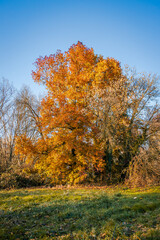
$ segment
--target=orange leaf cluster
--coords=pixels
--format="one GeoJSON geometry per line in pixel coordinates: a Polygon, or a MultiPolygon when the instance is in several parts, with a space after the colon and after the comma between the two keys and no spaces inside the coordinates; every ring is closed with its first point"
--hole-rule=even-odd
{"type": "Polygon", "coordinates": [[[38,58],[35,64],[36,70],[32,72],[32,76],[35,82],[44,84],[48,92],[41,102],[40,119],[41,128],[43,132],[43,139],[40,138],[33,141],[24,136],[20,136],[17,140],[17,152],[25,156],[29,159],[33,158],[38,159],[36,163],[36,167],[52,178],[54,183],[77,183],[94,176],[104,170],[105,162],[103,158],[104,152],[99,137],[100,129],[97,123],[97,109],[96,105],[97,97],[97,93],[113,85],[121,78],[122,72],[119,62],[112,58],[103,59],[103,57],[98,57],[93,50],[88,48],[80,42],[71,46],[67,52],[63,53],[60,51],[53,55],[38,58]]]}

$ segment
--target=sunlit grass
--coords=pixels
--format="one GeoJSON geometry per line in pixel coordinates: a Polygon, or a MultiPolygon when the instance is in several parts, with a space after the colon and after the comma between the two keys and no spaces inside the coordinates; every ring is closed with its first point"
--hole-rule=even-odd
{"type": "Polygon", "coordinates": [[[128,189],[124,187],[102,188],[87,188],[43,189],[36,189],[6,190],[0,191],[0,239],[85,239],[159,239],[160,233],[160,187],[156,186],[156,187],[141,189],[128,189]]]}

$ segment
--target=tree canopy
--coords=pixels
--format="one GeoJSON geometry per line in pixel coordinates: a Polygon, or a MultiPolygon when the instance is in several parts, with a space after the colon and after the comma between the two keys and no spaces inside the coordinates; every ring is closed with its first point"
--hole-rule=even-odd
{"type": "Polygon", "coordinates": [[[123,71],[119,62],[113,58],[106,58],[96,55],[92,48],[88,48],[80,42],[69,47],[69,50],[63,53],[59,51],[55,54],[48,56],[38,58],[35,64],[35,70],[31,73],[35,82],[45,85],[47,92],[46,96],[42,100],[36,114],[32,108],[32,113],[34,117],[34,128],[39,133],[32,136],[26,133],[17,135],[16,147],[16,151],[22,158],[26,157],[26,162],[32,162],[37,170],[45,176],[51,179],[54,184],[63,184],[67,183],[72,184],[87,181],[96,181],[107,179],[111,181],[124,178],[125,172],[133,158],[139,153],[141,147],[149,145],[149,137],[158,131],[151,127],[151,122],[158,113],[158,106],[150,103],[158,94],[155,84],[156,76],[137,75],[130,71],[123,71]]]}

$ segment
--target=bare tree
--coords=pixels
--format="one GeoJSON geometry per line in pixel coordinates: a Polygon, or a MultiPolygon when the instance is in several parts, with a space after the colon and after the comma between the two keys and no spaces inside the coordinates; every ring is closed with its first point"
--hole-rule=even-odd
{"type": "Polygon", "coordinates": [[[158,78],[153,75],[138,74],[134,71],[126,69],[126,71],[118,81],[114,81],[108,86],[102,90],[97,87],[93,88],[89,94],[90,103],[89,102],[87,111],[92,111],[95,117],[93,120],[98,128],[99,129],[97,137],[101,142],[101,147],[104,152],[104,159],[106,162],[106,169],[109,177],[113,171],[119,173],[119,177],[124,179],[125,175],[124,170],[128,169],[129,164],[132,160],[139,152],[142,146],[147,145],[150,138],[156,136],[158,131],[158,127],[153,127],[153,120],[157,115],[159,111],[159,105],[157,99],[159,95],[158,87],[156,85],[158,78]]]}
{"type": "Polygon", "coordinates": [[[2,79],[0,83],[0,148],[1,160],[0,158],[1,171],[2,171],[8,167],[10,160],[11,162],[13,148],[12,133],[13,128],[10,126],[13,124],[11,124],[13,116],[14,108],[14,102],[15,90],[8,80],[4,79],[2,79]]]}

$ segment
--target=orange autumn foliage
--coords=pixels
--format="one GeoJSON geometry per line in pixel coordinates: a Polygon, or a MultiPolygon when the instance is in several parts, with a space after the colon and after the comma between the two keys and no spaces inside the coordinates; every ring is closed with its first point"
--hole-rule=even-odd
{"type": "Polygon", "coordinates": [[[68,51],[63,53],[60,51],[53,55],[38,58],[35,64],[36,69],[32,72],[32,76],[35,82],[46,85],[47,95],[42,99],[41,103],[39,123],[41,126],[42,136],[34,140],[24,136],[17,137],[17,142],[16,147],[17,151],[22,157],[26,157],[28,161],[35,161],[35,167],[41,172],[52,179],[53,183],[58,184],[68,183],[72,184],[85,181],[84,180],[94,179],[95,175],[104,171],[106,163],[103,158],[104,152],[99,135],[100,130],[97,124],[96,107],[96,94],[95,90],[100,91],[113,85],[121,78],[122,72],[119,62],[112,58],[103,59],[103,57],[98,57],[93,50],[88,48],[80,42],[70,47],[68,51]]]}

